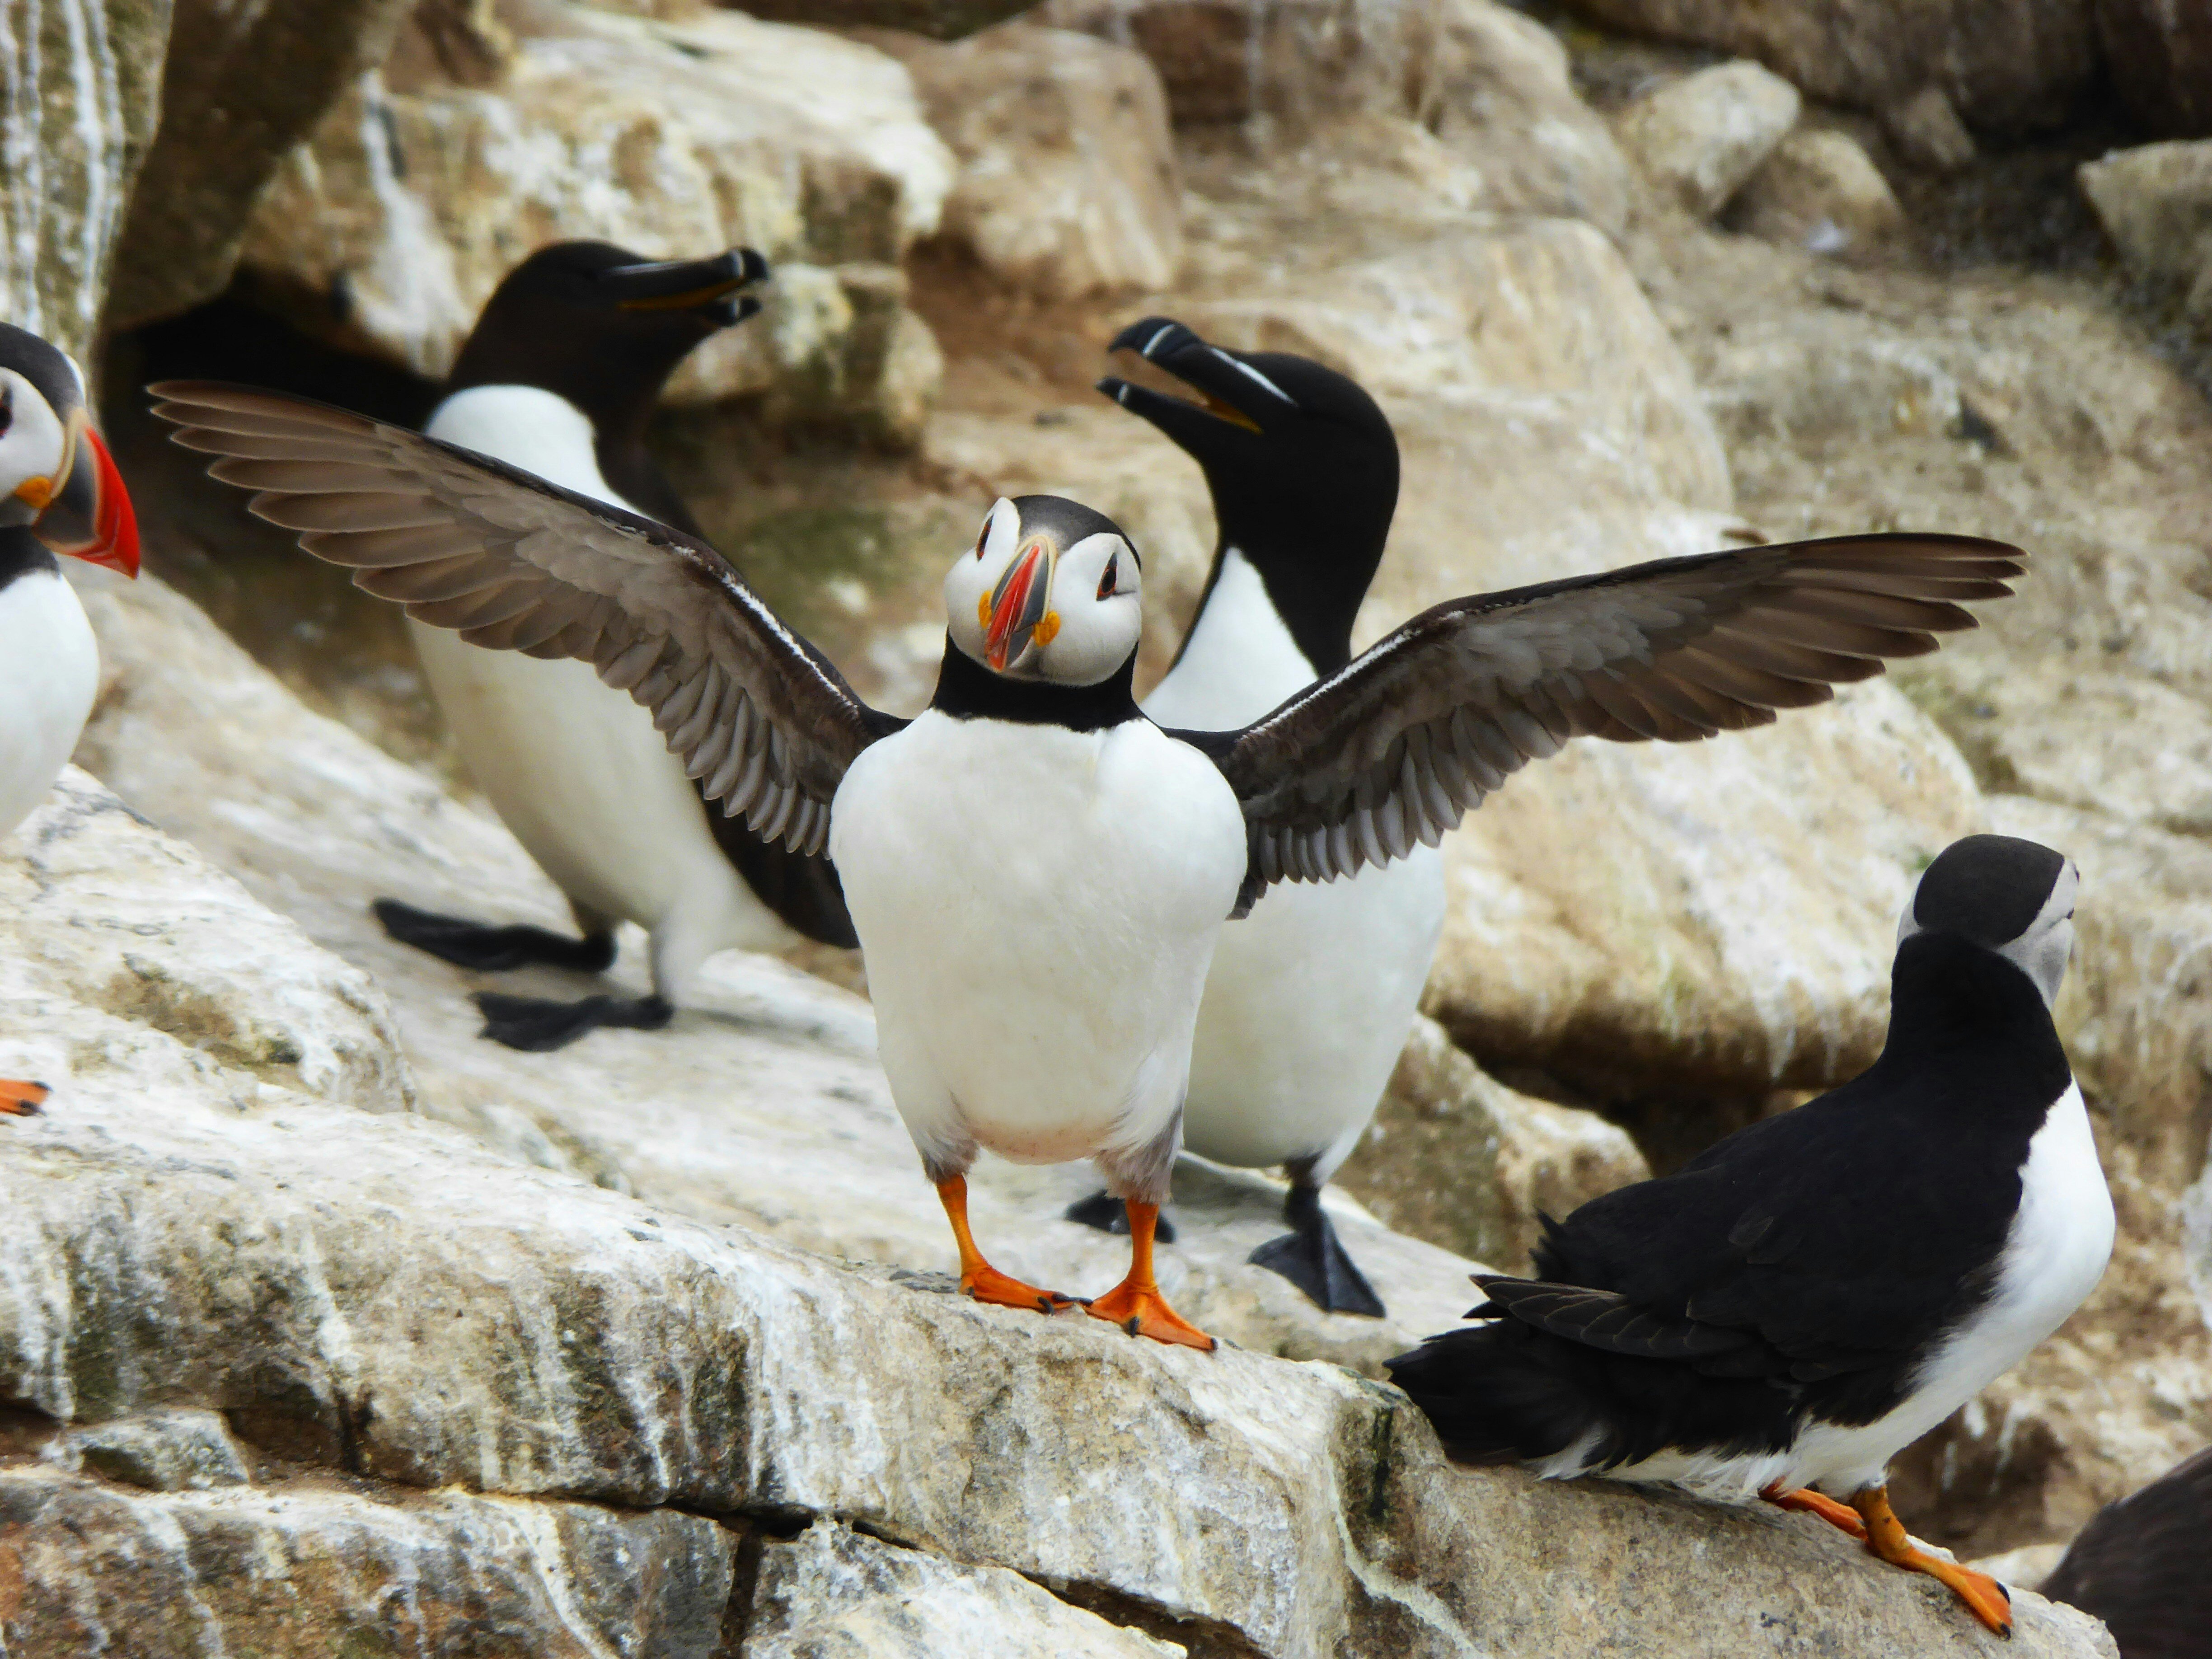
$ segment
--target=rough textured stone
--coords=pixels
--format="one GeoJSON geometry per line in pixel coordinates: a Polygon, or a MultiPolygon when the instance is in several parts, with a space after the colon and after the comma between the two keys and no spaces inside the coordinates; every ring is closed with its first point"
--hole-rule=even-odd
{"type": "Polygon", "coordinates": [[[1717,212],[1758,170],[1797,121],[1802,102],[1795,86],[1751,62],[1741,60],[1688,74],[1644,95],[1622,112],[1616,126],[1623,145],[1644,172],[1695,216],[1705,219],[1717,212]]]}
{"type": "Polygon", "coordinates": [[[2122,259],[2133,272],[2160,285],[2184,292],[2185,309],[2197,319],[2212,321],[2212,140],[2166,142],[2112,153],[2077,170],[2081,188],[2122,259]]]}
{"type": "Polygon", "coordinates": [[[2212,16],[2191,0],[2095,0],[2096,21],[2111,77],[2136,121],[2150,131],[2169,137],[2212,137],[2212,16]]]}
{"type": "Polygon", "coordinates": [[[951,158],[925,124],[904,69],[866,45],[725,12],[658,22],[545,0],[545,33],[523,35],[501,84],[487,89],[431,83],[404,93],[365,76],[283,165],[257,212],[241,258],[264,296],[309,331],[436,378],[444,374],[483,301],[506,270],[536,246],[561,237],[601,236],[652,257],[688,257],[740,242],[761,249],[776,267],[762,319],[718,336],[690,356],[670,387],[678,401],[761,393],[778,417],[859,416],[893,436],[911,438],[939,373],[933,341],[905,306],[899,262],[914,240],[935,229],[953,171],[951,158]]]}
{"type": "Polygon", "coordinates": [[[1635,33],[1710,46],[1759,58],[1813,97],[1873,110],[1934,82],[1971,125],[2006,132],[2062,124],[2099,66],[2091,0],[1771,0],[1751,5],[1741,0],[1571,0],[1572,9],[1594,21],[1635,33]]]}
{"type": "Polygon", "coordinates": [[[1594,1114],[1522,1095],[1484,1073],[1434,1021],[1418,1017],[1368,1136],[1336,1179],[1391,1226],[1441,1243],[1502,1272],[1525,1273],[1542,1212],[1560,1218],[1606,1191],[1650,1177],[1650,1169],[1626,1132],[1594,1114]]]}
{"type": "Polygon", "coordinates": [[[870,37],[906,63],[933,125],[960,161],[959,178],[944,209],[943,232],[1000,281],[1048,301],[1104,292],[1164,288],[1175,278],[1182,246],[1180,185],[1159,76],[1142,53],[1069,31],[1015,24],[991,29],[951,47],[879,34],[870,37]]]}
{"type": "Polygon", "coordinates": [[[1033,9],[1037,0],[750,0],[742,9],[761,18],[829,27],[891,27],[939,40],[955,40],[1033,9]]]}
{"type": "Polygon", "coordinates": [[[246,1460],[219,1414],[202,1410],[159,1411],[87,1425],[65,1432],[46,1453],[46,1460],[62,1467],[88,1470],[114,1480],[156,1492],[196,1491],[250,1484],[251,1477],[246,1460]]]}
{"type": "Polygon", "coordinates": [[[1795,243],[1822,255],[1846,255],[1875,251],[1895,240],[1905,228],[1905,214],[1893,190],[1865,151],[1850,135],[1833,130],[1801,130],[1786,136],[1742,189],[1730,216],[1730,226],[1771,240],[1795,243]]]}
{"type": "Polygon", "coordinates": [[[310,132],[348,82],[382,60],[409,6],[408,0],[181,0],[175,9],[161,89],[161,120],[124,226],[106,319],[109,326],[124,326],[185,309],[221,292],[231,276],[254,205],[283,156],[310,132]]]}
{"type": "Polygon", "coordinates": [[[1908,95],[1884,105],[1880,112],[1885,131],[1896,151],[1910,164],[1923,171],[1942,174],[1955,173],[1972,163],[1978,153],[1974,140],[1942,88],[1929,84],[1908,95]]]}
{"type": "Polygon", "coordinates": [[[0,316],[82,358],[93,344],[118,232],[156,121],[163,54],[170,23],[170,0],[9,0],[0,9],[0,52],[10,64],[4,93],[0,93],[0,153],[8,158],[0,185],[0,316]]]}
{"type": "Polygon", "coordinates": [[[932,1659],[975,1649],[988,1638],[992,1659],[1181,1659],[1187,1649],[1114,1624],[1063,1601],[1003,1567],[965,1565],[870,1538],[830,1521],[817,1521],[791,1543],[771,1543],[763,1549],[755,1607],[744,1648],[745,1659],[932,1659]]]}
{"type": "Polygon", "coordinates": [[[710,1659],[732,1583],[732,1537],[710,1520],[667,1510],[630,1515],[581,1504],[526,1503],[458,1493],[364,1492],[357,1483],[298,1479],[273,1488],[155,1496],[118,1490],[51,1470],[0,1467],[0,1638],[20,1659],[75,1659],[92,1652],[148,1656],[233,1653],[284,1659],[404,1652],[493,1654],[528,1659],[710,1659]]]}

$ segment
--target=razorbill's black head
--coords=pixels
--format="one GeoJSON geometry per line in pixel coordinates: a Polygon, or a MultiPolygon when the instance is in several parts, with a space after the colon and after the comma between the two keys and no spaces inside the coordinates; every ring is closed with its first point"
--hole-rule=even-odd
{"type": "MultiPolygon", "coordinates": [[[[45,549],[136,574],[139,562],[139,544],[133,507],[107,448],[90,425],[81,373],[67,355],[39,336],[12,325],[0,325],[0,530],[28,529],[45,549]]],[[[0,580],[13,573],[0,567],[0,580]]]]}
{"type": "Polygon", "coordinates": [[[987,515],[972,550],[954,563],[943,585],[951,645],[966,659],[1006,679],[1071,688],[1093,687],[1125,673],[1133,664],[1142,628],[1141,564],[1134,546],[1112,520],[1076,501],[1048,495],[999,499],[987,515]]]}
{"type": "Polygon", "coordinates": [[[761,302],[747,291],[768,277],[767,262],[751,249],[734,248],[702,259],[654,262],[605,242],[559,242],[538,250],[508,273],[487,302],[448,379],[447,393],[485,385],[531,385],[560,394],[604,431],[632,424],[641,431],[664,384],[686,356],[709,336],[757,312],[761,302]]]}
{"type": "Polygon", "coordinates": [[[1997,954],[2021,969],[2034,982],[2047,1006],[2056,1000],[2074,943],[2073,918],[2081,876],[2071,860],[2050,848],[2021,839],[1986,834],[1970,836],[1953,843],[1929,866],[1899,922],[1899,942],[1928,933],[1957,935],[1997,954]]]}
{"type": "Polygon", "coordinates": [[[1214,502],[1221,554],[1236,548],[1260,572],[1277,611],[1316,672],[1328,673],[1349,661],[1352,624],[1383,551],[1399,488],[1399,454],[1391,426],[1370,397],[1350,379],[1308,359],[1283,353],[1234,351],[1208,343],[1182,324],[1151,317],[1123,331],[1109,347],[1127,374],[1101,380],[1098,389],[1159,429],[1200,463],[1214,502]]]}

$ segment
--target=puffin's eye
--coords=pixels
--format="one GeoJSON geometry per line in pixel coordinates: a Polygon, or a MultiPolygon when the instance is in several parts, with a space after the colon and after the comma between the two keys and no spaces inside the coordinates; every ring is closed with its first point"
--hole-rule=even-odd
{"type": "Polygon", "coordinates": [[[980,531],[974,550],[974,556],[979,560],[982,557],[992,526],[992,520],[988,515],[980,531]]]}
{"type": "Polygon", "coordinates": [[[12,409],[13,389],[11,385],[0,384],[0,434],[4,434],[12,424],[13,413],[12,409]]]}
{"type": "Polygon", "coordinates": [[[1117,589],[1118,575],[1118,550],[1111,555],[1102,574],[1096,597],[1102,600],[1114,595],[1117,589]]]}

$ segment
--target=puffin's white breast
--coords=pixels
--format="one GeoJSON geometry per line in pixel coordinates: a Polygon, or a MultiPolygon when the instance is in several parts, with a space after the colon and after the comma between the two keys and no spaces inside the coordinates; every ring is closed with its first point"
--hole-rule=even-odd
{"type": "Polygon", "coordinates": [[[25,573],[0,588],[0,837],[5,837],[40,802],[74,749],[98,691],[99,665],[96,641],[76,594],[58,572],[39,568],[25,573]]]}
{"type": "Polygon", "coordinates": [[[846,775],[834,803],[830,846],[866,958],[883,1059],[899,1109],[924,1152],[969,1138],[1012,1159],[1048,1162],[1146,1144],[1166,1128],[1182,1097],[1194,1019],[1211,951],[1243,878],[1246,858],[1242,813],[1213,763],[1142,720],[1092,733],[930,713],[863,752],[846,775]]]}
{"type": "MultiPolygon", "coordinates": [[[[410,623],[425,673],[473,777],[507,825],[566,895],[604,915],[656,928],[676,910],[727,915],[718,944],[777,950],[798,937],[755,896],[715,843],[696,794],[643,708],[600,681],[590,665],[470,647],[452,631],[410,623]]],[[[589,419],[563,398],[537,387],[502,386],[469,388],[445,400],[425,429],[431,434],[492,456],[582,494],[636,511],[600,475],[589,419]]]]}
{"type": "MultiPolygon", "coordinates": [[[[1423,847],[1407,860],[1328,884],[1277,883],[1247,918],[1224,927],[1209,973],[1195,1031],[1185,1128],[1186,1145],[1201,1155],[1235,1165],[1261,1166],[1314,1156],[1323,1180],[1348,1153],[1376,1105],[1401,1051],[1429,969],[1447,908],[1441,855],[1423,847]]],[[[1164,725],[1203,730],[1231,730],[1257,720],[1317,678],[1269,599],[1258,571],[1231,547],[1176,666],[1146,701],[1146,712],[1164,725]]]]}

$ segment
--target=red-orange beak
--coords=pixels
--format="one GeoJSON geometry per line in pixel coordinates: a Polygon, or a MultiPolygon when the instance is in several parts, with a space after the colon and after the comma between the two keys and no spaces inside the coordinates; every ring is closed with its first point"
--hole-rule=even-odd
{"type": "Polygon", "coordinates": [[[70,416],[71,442],[65,477],[57,491],[49,480],[33,480],[17,492],[29,501],[31,485],[44,485],[47,495],[32,526],[33,533],[52,551],[112,568],[135,579],[140,567],[140,543],[133,505],[109,451],[80,411],[70,416]]]}
{"type": "Polygon", "coordinates": [[[1017,666],[1032,647],[1042,648],[1057,633],[1057,620],[1048,609],[1058,553],[1047,540],[1032,541],[1006,570],[983,604],[987,661],[994,672],[1006,672],[1011,664],[1017,666]]]}

